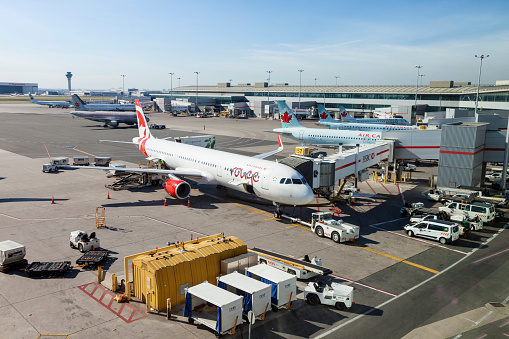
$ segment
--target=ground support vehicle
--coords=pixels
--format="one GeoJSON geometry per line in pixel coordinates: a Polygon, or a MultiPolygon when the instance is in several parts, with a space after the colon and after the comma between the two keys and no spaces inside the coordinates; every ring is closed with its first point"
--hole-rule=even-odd
{"type": "Polygon", "coordinates": [[[297,289],[296,285],[297,279],[295,275],[292,275],[265,264],[260,264],[246,269],[246,275],[254,279],[267,283],[271,285],[271,297],[272,311],[276,312],[281,308],[290,308],[291,302],[296,300],[296,295],[297,289]]]}
{"type": "Polygon", "coordinates": [[[191,324],[198,322],[214,330],[217,337],[223,334],[234,334],[237,325],[242,324],[242,309],[243,297],[232,293],[207,282],[205,282],[185,289],[186,297],[183,316],[188,318],[188,322],[191,324]]]}
{"type": "Polygon", "coordinates": [[[90,267],[96,267],[103,262],[107,258],[109,254],[109,250],[90,250],[86,252],[85,252],[80,258],[76,260],[76,264],[81,266],[90,267]]]}
{"type": "Polygon", "coordinates": [[[431,209],[425,208],[423,203],[406,203],[405,206],[401,207],[400,212],[401,216],[405,217],[406,216],[424,215],[431,214],[436,214],[439,212],[435,209],[431,209]]]}
{"type": "Polygon", "coordinates": [[[96,249],[100,247],[100,243],[99,239],[95,237],[95,232],[91,232],[90,238],[87,233],[83,231],[77,230],[70,233],[70,248],[77,248],[81,253],[96,249]]]}
{"type": "Polygon", "coordinates": [[[427,220],[429,221],[424,221],[414,224],[408,224],[404,226],[404,228],[410,237],[415,236],[436,240],[437,240],[442,244],[450,243],[456,241],[459,237],[459,227],[456,223],[448,221],[438,220],[427,220]]]}
{"type": "Polygon", "coordinates": [[[317,258],[309,259],[307,256],[303,259],[298,259],[294,257],[275,252],[257,248],[253,248],[248,251],[258,254],[258,262],[261,264],[266,264],[296,276],[299,279],[308,279],[318,275],[324,276],[333,272],[329,269],[321,266],[321,259],[317,258]]]}
{"type": "Polygon", "coordinates": [[[437,190],[439,189],[434,190],[432,189],[427,195],[428,200],[433,201],[441,202],[445,194],[446,193],[441,190],[437,190]]]}
{"type": "Polygon", "coordinates": [[[416,165],[408,163],[406,163],[403,168],[404,171],[416,171],[417,168],[416,165]]]}
{"type": "Polygon", "coordinates": [[[53,164],[43,164],[42,168],[42,172],[47,172],[45,173],[54,172],[58,171],[58,169],[57,165],[53,164]]]}
{"type": "Polygon", "coordinates": [[[25,247],[20,244],[10,240],[0,242],[0,272],[5,272],[10,269],[24,267],[29,263],[24,259],[26,252],[25,247]]]}
{"type": "Polygon", "coordinates": [[[346,223],[341,220],[336,220],[332,218],[331,212],[316,212],[312,214],[311,230],[315,233],[320,237],[326,237],[330,238],[337,243],[349,241],[354,241],[359,238],[360,231],[360,227],[355,225],[346,223]]]}
{"type": "Polygon", "coordinates": [[[495,219],[495,208],[493,205],[485,203],[474,202],[470,204],[466,204],[457,202],[453,202],[443,206],[439,207],[439,210],[444,211],[451,215],[459,213],[465,213],[469,218],[473,218],[477,217],[484,222],[489,222],[495,219]]]}
{"type": "Polygon", "coordinates": [[[71,268],[71,261],[65,261],[63,262],[34,262],[28,265],[25,269],[25,271],[29,277],[35,277],[56,276],[61,276],[68,272],[71,268]]]}
{"type": "Polygon", "coordinates": [[[162,124],[158,124],[152,123],[154,124],[150,124],[149,127],[151,129],[166,129],[166,125],[162,124]]]}
{"type": "Polygon", "coordinates": [[[309,305],[315,305],[320,304],[333,306],[339,310],[348,310],[354,305],[353,296],[354,287],[350,286],[344,285],[333,282],[329,282],[323,279],[319,279],[315,282],[309,282],[307,286],[304,290],[304,298],[309,305]]]}

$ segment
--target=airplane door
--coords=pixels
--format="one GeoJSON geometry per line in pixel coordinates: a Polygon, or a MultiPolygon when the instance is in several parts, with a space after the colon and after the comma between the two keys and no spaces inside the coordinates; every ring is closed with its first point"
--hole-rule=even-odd
{"type": "Polygon", "coordinates": [[[223,166],[221,165],[217,165],[217,175],[218,177],[222,177],[223,166]]]}
{"type": "Polygon", "coordinates": [[[263,173],[262,180],[262,188],[268,190],[269,188],[269,183],[271,171],[266,171],[263,173]]]}
{"type": "Polygon", "coordinates": [[[300,130],[299,133],[299,140],[303,140],[304,136],[304,130],[300,130]]]}

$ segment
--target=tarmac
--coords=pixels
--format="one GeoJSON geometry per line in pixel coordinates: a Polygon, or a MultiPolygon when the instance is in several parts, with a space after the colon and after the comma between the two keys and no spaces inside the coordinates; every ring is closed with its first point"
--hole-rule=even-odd
{"type": "MultiPolygon", "coordinates": [[[[358,184],[362,195],[352,205],[338,204],[344,221],[361,226],[361,238],[355,243],[337,244],[326,238],[319,238],[306,227],[273,217],[273,208],[238,199],[244,195],[236,192],[228,195],[214,187],[193,183],[190,202],[171,199],[160,186],[131,190],[111,191],[104,187],[113,181],[103,171],[73,170],[42,173],[42,165],[49,162],[44,147],[45,143],[51,156],[111,156],[115,162],[137,167],[144,158],[134,145],[98,142],[105,139],[130,141],[138,133],[134,127],[105,128],[99,123],[72,117],[66,109],[55,109],[29,104],[1,104],[0,112],[0,240],[13,240],[26,246],[28,261],[76,261],[81,253],[69,246],[69,233],[74,230],[95,231],[103,247],[111,252],[103,270],[123,276],[125,256],[165,246],[167,242],[183,241],[219,233],[238,237],[251,248],[256,247],[273,250],[297,257],[320,257],[324,266],[332,269],[335,281],[355,286],[355,308],[349,313],[325,306],[308,306],[303,299],[304,282],[299,282],[298,300],[287,310],[269,312],[266,319],[255,323],[252,332],[255,338],[300,338],[317,336],[345,323],[436,275],[481,246],[502,228],[507,220],[490,225],[453,245],[442,245],[437,242],[407,236],[402,228],[409,220],[400,216],[399,211],[404,202],[424,201],[427,207],[434,205],[422,196],[429,189],[428,178],[437,174],[437,166],[422,164],[408,182],[395,184],[369,180],[358,184]],[[106,211],[106,229],[95,229],[95,210],[102,205],[106,211]]],[[[172,308],[172,320],[166,320],[166,313],[146,312],[144,303],[134,300],[123,306],[112,301],[113,294],[97,286],[97,271],[74,268],[62,278],[28,278],[23,270],[0,274],[0,331],[12,338],[55,338],[60,335],[75,338],[106,337],[110,338],[153,337],[212,338],[215,333],[202,326],[190,325],[182,315],[182,305],[172,308]]],[[[149,114],[152,123],[166,123],[167,129],[152,131],[159,138],[206,134],[217,135],[217,149],[253,156],[277,148],[276,135],[268,131],[279,126],[278,120],[174,117],[161,113],[149,114]]],[[[285,208],[285,214],[309,220],[312,212],[329,208],[285,208]]],[[[296,143],[284,138],[285,152],[270,159],[280,159],[293,153],[296,143]]],[[[248,325],[244,323],[233,337],[247,337],[248,325]]],[[[312,128],[314,121],[303,121],[312,128]]]]}

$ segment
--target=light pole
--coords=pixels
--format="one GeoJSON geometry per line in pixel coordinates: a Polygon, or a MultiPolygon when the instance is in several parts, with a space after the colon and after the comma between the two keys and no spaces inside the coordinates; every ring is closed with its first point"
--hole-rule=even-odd
{"type": "Polygon", "coordinates": [[[299,109],[301,108],[300,104],[301,98],[301,79],[302,73],[304,70],[302,69],[300,69],[298,70],[300,74],[299,75],[299,109]]]}
{"type": "Polygon", "coordinates": [[[422,84],[423,78],[425,75],[424,74],[420,74],[420,85],[422,88],[422,84]]]}
{"type": "Polygon", "coordinates": [[[267,92],[268,98],[268,100],[269,114],[270,117],[270,74],[274,71],[267,70],[269,71],[266,71],[268,74],[269,75],[268,80],[268,94],[267,92]]]}
{"type": "Polygon", "coordinates": [[[416,87],[415,102],[414,107],[415,105],[415,111],[417,114],[417,101],[418,89],[420,73],[420,69],[424,66],[418,65],[416,65],[415,68],[417,68],[418,72],[417,77],[416,87]]]}
{"type": "Polygon", "coordinates": [[[173,72],[171,72],[167,74],[170,74],[171,78],[170,93],[170,114],[172,111],[172,78],[174,74],[173,72]]]}
{"type": "Polygon", "coordinates": [[[180,87],[180,79],[182,78],[179,77],[177,78],[178,82],[178,86],[180,87]]]}
{"type": "Polygon", "coordinates": [[[127,75],[123,74],[121,75],[123,78],[123,87],[122,96],[124,96],[124,84],[125,76],[127,75]]]}
{"type": "Polygon", "coordinates": [[[340,78],[340,76],[334,76],[336,80],[336,87],[337,85],[338,78],[340,78]]]}
{"type": "Polygon", "coordinates": [[[196,99],[195,103],[196,105],[195,110],[197,114],[198,111],[198,100],[197,102],[198,98],[198,75],[201,73],[196,71],[194,72],[196,75],[196,99]]]}
{"type": "Polygon", "coordinates": [[[477,92],[475,106],[475,114],[477,114],[478,108],[479,91],[480,87],[481,72],[482,68],[482,63],[483,59],[489,57],[489,55],[484,56],[486,55],[480,54],[482,55],[475,55],[475,57],[480,59],[480,64],[478,81],[477,92]]]}
{"type": "Polygon", "coordinates": [[[316,81],[320,78],[314,78],[315,85],[316,87],[316,81]]]}

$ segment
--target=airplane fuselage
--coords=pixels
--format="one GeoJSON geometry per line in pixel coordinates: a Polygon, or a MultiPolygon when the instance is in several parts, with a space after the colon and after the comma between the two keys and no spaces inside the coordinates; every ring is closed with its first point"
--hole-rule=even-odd
{"type": "Polygon", "coordinates": [[[84,108],[87,110],[92,111],[135,111],[136,109],[134,104],[85,104],[84,108]]]}
{"type": "Polygon", "coordinates": [[[164,161],[165,165],[173,169],[190,169],[199,170],[201,178],[191,176],[187,176],[200,183],[224,186],[239,191],[252,193],[262,198],[284,204],[297,205],[303,205],[312,201],[314,195],[310,187],[303,181],[303,177],[295,170],[285,165],[261,159],[210,149],[153,138],[146,139],[134,137],[133,142],[139,143],[140,151],[149,158],[156,158],[164,161]]]}
{"type": "Polygon", "coordinates": [[[78,117],[84,118],[90,120],[104,122],[109,122],[114,121],[118,123],[124,123],[132,125],[137,123],[136,112],[126,112],[96,111],[72,111],[71,114],[78,117]]]}
{"type": "Polygon", "coordinates": [[[346,146],[354,146],[357,144],[369,144],[381,139],[382,137],[382,133],[378,131],[343,131],[331,129],[308,128],[302,127],[292,127],[288,128],[273,129],[273,131],[300,142],[304,144],[322,146],[337,146],[341,145],[346,146]]]}
{"type": "Polygon", "coordinates": [[[343,123],[339,122],[321,122],[318,124],[326,126],[332,129],[346,130],[373,131],[378,131],[401,130],[415,130],[420,128],[418,126],[400,125],[381,124],[371,123],[351,123],[347,122],[343,123]]]}

